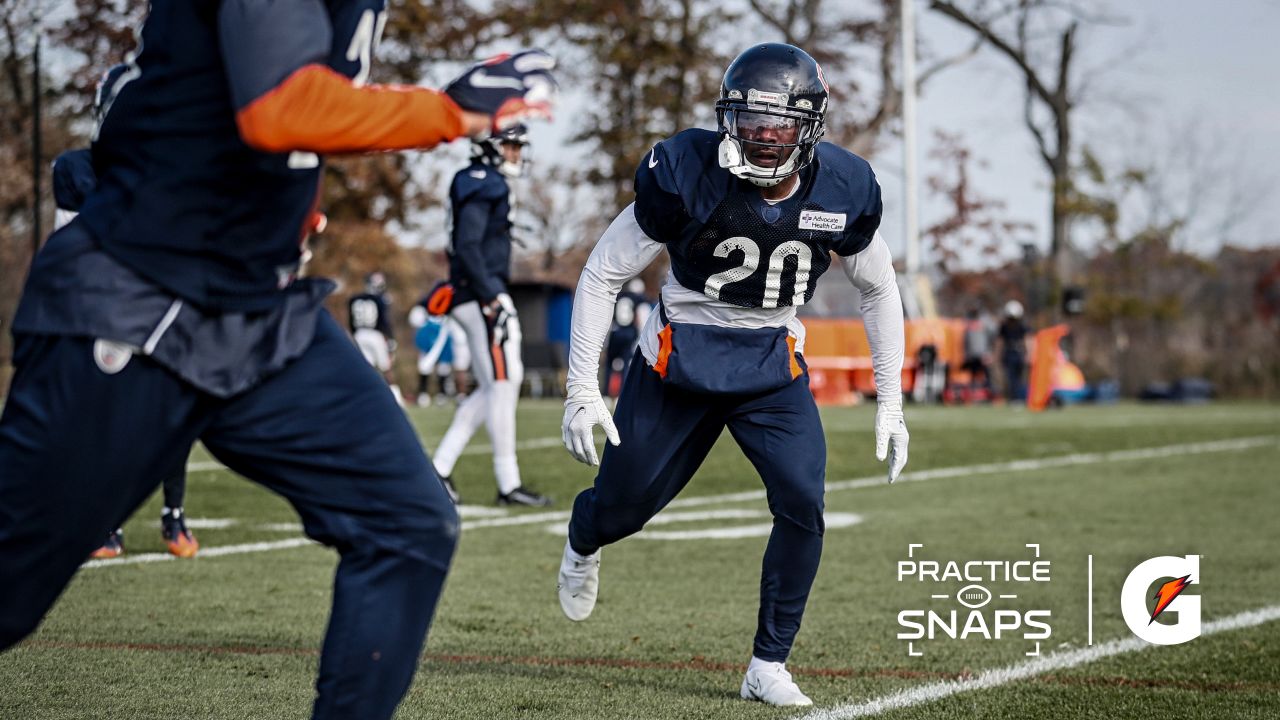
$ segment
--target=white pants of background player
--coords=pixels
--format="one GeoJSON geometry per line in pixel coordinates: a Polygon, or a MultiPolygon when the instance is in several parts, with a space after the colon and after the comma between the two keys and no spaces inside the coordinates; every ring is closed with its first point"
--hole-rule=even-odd
{"type": "Polygon", "coordinates": [[[459,304],[449,313],[464,329],[470,351],[472,372],[478,386],[457,408],[453,420],[440,445],[432,455],[436,471],[443,477],[451,476],[455,465],[467,443],[481,424],[486,425],[493,448],[494,472],[500,494],[507,494],[522,485],[516,455],[516,434],[515,411],[523,376],[523,366],[520,349],[521,331],[518,318],[513,315],[507,319],[505,328],[494,328],[482,312],[478,302],[473,301],[459,304]]]}
{"type": "Polygon", "coordinates": [[[369,328],[356,329],[353,337],[357,345],[368,362],[380,372],[385,373],[390,370],[391,365],[389,348],[387,339],[380,331],[369,328]]]}

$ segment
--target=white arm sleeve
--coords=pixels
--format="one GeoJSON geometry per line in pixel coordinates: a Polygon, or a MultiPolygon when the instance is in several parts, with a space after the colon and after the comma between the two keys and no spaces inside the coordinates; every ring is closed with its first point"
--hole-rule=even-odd
{"type": "Polygon", "coordinates": [[[878,231],[871,244],[861,252],[841,259],[845,274],[861,294],[861,311],[871,351],[878,402],[901,402],[901,373],[903,365],[905,342],[903,308],[890,251],[878,231]]]}
{"type": "Polygon", "coordinates": [[[604,233],[591,254],[580,277],[573,305],[567,386],[582,385],[598,388],[598,370],[600,356],[611,325],[617,295],[624,283],[644,270],[663,251],[663,245],[647,237],[636,221],[632,203],[619,214],[604,233]]]}

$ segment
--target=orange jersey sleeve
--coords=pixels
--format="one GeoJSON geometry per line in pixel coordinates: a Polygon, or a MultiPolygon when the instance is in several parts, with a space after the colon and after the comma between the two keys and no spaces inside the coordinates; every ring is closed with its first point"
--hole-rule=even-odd
{"type": "Polygon", "coordinates": [[[266,152],[308,151],[323,154],[338,154],[426,148],[461,137],[464,131],[461,109],[443,93],[427,88],[393,85],[357,86],[346,77],[323,65],[310,63],[296,70],[282,82],[238,111],[236,119],[241,137],[251,147],[266,152]]]}

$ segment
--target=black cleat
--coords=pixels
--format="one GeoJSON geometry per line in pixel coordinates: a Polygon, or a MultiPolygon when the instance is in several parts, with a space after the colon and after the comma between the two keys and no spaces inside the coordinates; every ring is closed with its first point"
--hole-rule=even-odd
{"type": "Polygon", "coordinates": [[[459,494],[450,477],[441,476],[440,480],[450,499],[455,506],[461,504],[461,499],[459,494]]]}
{"type": "Polygon", "coordinates": [[[497,497],[496,503],[501,506],[507,506],[516,505],[534,507],[543,507],[552,505],[552,500],[548,497],[529,490],[521,486],[504,495],[500,493],[497,497]]]}

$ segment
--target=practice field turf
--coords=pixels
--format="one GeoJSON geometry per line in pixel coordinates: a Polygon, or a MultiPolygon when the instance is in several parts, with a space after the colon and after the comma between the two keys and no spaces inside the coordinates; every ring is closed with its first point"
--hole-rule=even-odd
{"type": "MultiPolygon", "coordinates": [[[[592,618],[576,625],[562,618],[554,592],[568,506],[593,475],[559,447],[560,405],[529,402],[520,409],[521,466],[528,485],[556,499],[550,511],[501,511],[493,506],[494,487],[483,433],[454,473],[465,502],[463,538],[417,679],[400,712],[400,718],[846,718],[1278,718],[1280,705],[1280,406],[1246,405],[1080,407],[1037,415],[1009,408],[907,408],[912,438],[909,471],[900,484],[884,485],[872,448],[872,406],[824,411],[829,450],[826,545],[819,575],[789,667],[816,705],[812,713],[774,709],[736,699],[754,628],[767,511],[759,479],[727,435],[678,501],[640,535],[603,551],[601,598],[592,618]],[[1049,583],[979,583],[995,594],[1017,594],[982,607],[988,622],[997,609],[1050,610],[1051,636],[1037,648],[1018,631],[994,641],[976,637],[909,642],[897,638],[902,610],[969,611],[950,598],[970,582],[897,580],[911,543],[915,560],[1022,560],[1039,558],[1052,563],[1049,583]],[[1185,592],[1203,600],[1203,635],[1187,644],[1163,647],[1138,642],[1120,615],[1120,589],[1130,570],[1149,557],[1200,555],[1201,578],[1185,592]],[[1093,645],[1089,644],[1090,555],[1093,645]]],[[[85,567],[35,635],[0,658],[0,718],[306,718],[336,555],[301,539],[296,518],[282,500],[220,468],[199,448],[192,458],[187,508],[203,550],[196,560],[168,560],[159,537],[157,495],[125,526],[127,556],[85,567]]],[[[447,409],[411,409],[427,448],[433,448],[450,419],[447,409]]]]}

